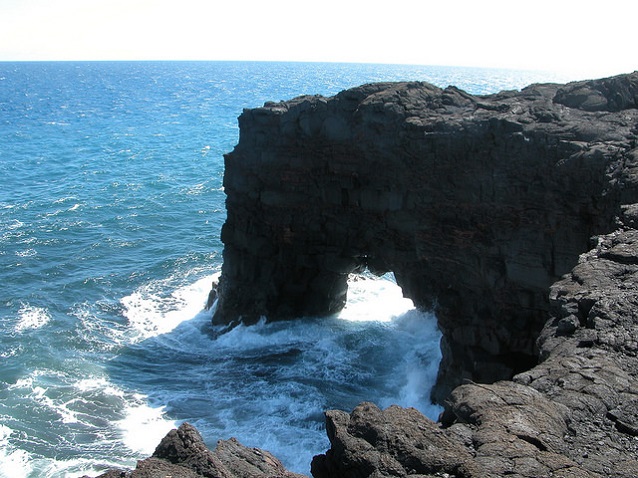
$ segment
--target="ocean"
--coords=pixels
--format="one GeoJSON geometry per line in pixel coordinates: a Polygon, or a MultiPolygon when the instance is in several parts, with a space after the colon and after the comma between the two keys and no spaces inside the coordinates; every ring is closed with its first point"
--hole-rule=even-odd
{"type": "Polygon", "coordinates": [[[237,118],[243,109],[304,94],[333,95],[346,88],[375,81],[424,80],[442,87],[452,84],[476,95],[521,88],[533,82],[564,81],[559,76],[547,73],[487,69],[363,64],[225,62],[0,62],[0,415],[0,476],[9,478],[94,476],[110,467],[129,467],[150,454],[168,430],[186,421],[196,425],[211,448],[220,439],[235,437],[246,446],[268,449],[293,471],[308,474],[312,456],[328,449],[322,412],[335,408],[348,411],[362,401],[415,407],[435,420],[441,409],[428,400],[440,358],[439,333],[433,313],[415,310],[389,275],[352,277],[346,309],[337,316],[240,326],[224,334],[210,324],[211,312],[203,309],[211,283],[222,266],[221,227],[225,219],[222,154],[231,151],[238,140],[237,118]]]}

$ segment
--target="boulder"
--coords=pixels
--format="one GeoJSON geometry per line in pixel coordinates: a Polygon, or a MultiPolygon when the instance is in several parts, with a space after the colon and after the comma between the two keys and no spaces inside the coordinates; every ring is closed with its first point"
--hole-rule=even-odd
{"type": "Polygon", "coordinates": [[[254,448],[243,447],[236,439],[220,440],[214,452],[208,449],[198,431],[190,424],[184,423],[178,429],[170,431],[162,440],[151,457],[138,462],[137,466],[133,471],[110,470],[97,478],[163,478],[167,477],[194,478],[210,477],[221,478],[303,478],[303,476],[287,471],[278,459],[268,452],[254,448]]]}

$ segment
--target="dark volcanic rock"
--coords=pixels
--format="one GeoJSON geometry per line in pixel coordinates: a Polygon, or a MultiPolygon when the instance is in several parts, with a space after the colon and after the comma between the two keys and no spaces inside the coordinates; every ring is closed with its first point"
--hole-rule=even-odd
{"type": "Polygon", "coordinates": [[[312,469],[315,478],[356,476],[377,478],[408,475],[472,477],[637,477],[638,470],[638,231],[632,227],[636,205],[626,207],[619,230],[598,238],[594,248],[581,256],[573,270],[550,288],[551,315],[538,341],[541,363],[510,381],[482,384],[469,383],[458,387],[449,396],[439,426],[429,422],[415,411],[393,407],[383,412],[369,405],[361,405],[349,416],[341,412],[327,412],[327,420],[331,449],[314,460],[312,469]]]}
{"type": "Polygon", "coordinates": [[[132,471],[123,471],[113,470],[101,475],[97,478],[199,478],[203,477],[216,478],[304,478],[303,476],[287,471],[279,460],[266,451],[244,447],[236,440],[219,441],[215,450],[211,451],[206,447],[199,432],[191,425],[184,423],[176,430],[169,432],[156,449],[152,457],[138,462],[136,469],[132,471]]]}
{"type": "Polygon", "coordinates": [[[339,411],[330,411],[326,413],[327,429],[332,448],[324,455],[315,456],[312,463],[312,475],[316,478],[374,477],[417,475],[432,475],[436,473],[447,473],[457,476],[479,476],[484,469],[472,461],[472,451],[414,409],[405,409],[394,405],[383,411],[370,403],[362,403],[350,415],[339,411]]]}
{"type": "MultiPolygon", "coordinates": [[[[367,85],[342,92],[334,97],[307,96],[246,111],[240,117],[240,140],[234,151],[226,156],[225,185],[228,216],[222,231],[224,258],[215,324],[251,323],[266,315],[271,320],[336,313],[345,304],[348,274],[365,267],[378,272],[393,271],[404,293],[421,308],[435,307],[443,335],[443,361],[435,398],[440,402],[465,378],[484,383],[510,378],[536,364],[534,344],[548,316],[548,287],[573,268],[580,254],[589,249],[590,236],[612,231],[622,204],[638,203],[637,96],[638,73],[608,79],[560,85],[533,85],[518,92],[505,92],[488,96],[473,96],[453,87],[441,89],[425,83],[391,83],[367,85]]],[[[560,326],[562,333],[572,333],[577,325],[573,317],[565,317],[560,326]]]]}
{"type": "MultiPolygon", "coordinates": [[[[325,415],[331,449],[312,460],[314,478],[491,477],[633,478],[638,476],[638,175],[636,74],[568,85],[535,85],[518,92],[476,98],[451,87],[445,90],[418,83],[370,85],[341,93],[334,98],[306,97],[245,112],[241,119],[241,141],[227,160],[228,219],[223,232],[225,261],[215,322],[253,321],[261,315],[282,318],[333,312],[344,303],[346,274],[363,266],[379,271],[393,270],[404,292],[424,308],[437,298],[445,355],[438,395],[446,405],[439,424],[429,420],[415,410],[392,406],[384,411],[366,402],[350,413],[329,410],[325,415]]],[[[193,428],[185,424],[165,437],[152,458],[140,462],[135,472],[111,472],[102,476],[292,477],[272,455],[226,440],[211,453],[193,428]]]]}

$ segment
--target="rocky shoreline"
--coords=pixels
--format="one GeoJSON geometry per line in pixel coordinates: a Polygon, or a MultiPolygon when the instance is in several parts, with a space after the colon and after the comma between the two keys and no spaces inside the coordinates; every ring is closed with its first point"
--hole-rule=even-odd
{"type": "MultiPolygon", "coordinates": [[[[581,256],[577,267],[551,288],[551,315],[538,341],[540,362],[535,368],[517,375],[511,380],[487,384],[467,383],[456,388],[445,402],[445,410],[439,423],[434,423],[415,410],[394,406],[381,411],[373,403],[362,403],[351,414],[335,410],[326,412],[326,427],[332,448],[312,461],[312,475],[316,478],[360,477],[399,477],[403,476],[476,478],[483,477],[638,477],[638,246],[638,231],[632,227],[638,220],[638,205],[625,208],[622,226],[613,233],[599,237],[594,248],[581,256]]],[[[300,477],[285,470],[279,461],[266,451],[243,447],[236,440],[220,441],[216,451],[208,451],[196,430],[187,423],[165,437],[151,458],[141,461],[133,472],[110,471],[99,478],[176,476],[185,477],[300,477]]]]}
{"type": "Polygon", "coordinates": [[[632,206],[625,209],[624,224],[613,233],[598,238],[595,248],[582,256],[573,271],[550,288],[551,316],[538,340],[540,364],[528,371],[517,375],[512,380],[486,384],[469,383],[457,387],[446,401],[440,425],[434,427],[412,410],[392,408],[382,412],[368,404],[361,405],[350,415],[340,412],[328,412],[326,421],[333,448],[313,462],[314,478],[356,476],[354,469],[372,470],[360,476],[406,476],[411,475],[473,477],[487,476],[540,477],[638,477],[638,357],[638,231],[626,224],[635,224],[637,208],[632,206]]]}
{"type": "MultiPolygon", "coordinates": [[[[405,293],[423,308],[435,304],[443,335],[444,360],[434,398],[446,408],[437,424],[413,410],[394,406],[384,410],[365,402],[351,412],[326,411],[326,427],[332,448],[312,460],[313,477],[428,477],[638,477],[638,73],[606,79],[560,85],[533,85],[519,92],[476,97],[451,87],[444,90],[422,83],[365,85],[330,98],[306,97],[245,111],[240,120],[240,143],[226,158],[227,222],[223,228],[224,260],[215,322],[231,324],[266,315],[274,319],[333,312],[345,298],[344,276],[363,267],[382,272],[392,269],[405,293]]],[[[193,428],[186,424],[166,437],[152,458],[142,461],[133,472],[109,472],[101,477],[128,476],[294,476],[267,452],[243,447],[235,441],[222,442],[211,453],[193,428]]]]}

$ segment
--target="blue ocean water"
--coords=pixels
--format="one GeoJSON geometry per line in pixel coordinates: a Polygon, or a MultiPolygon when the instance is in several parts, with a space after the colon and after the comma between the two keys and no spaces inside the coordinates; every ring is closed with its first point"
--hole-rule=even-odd
{"type": "Polygon", "coordinates": [[[231,151],[238,139],[237,120],[243,108],[305,94],[331,95],[351,86],[376,81],[424,80],[443,87],[452,84],[477,94],[520,88],[530,83],[565,80],[547,73],[387,65],[222,62],[65,62],[57,63],[0,63],[0,462],[0,477],[57,477],[96,474],[108,467],[130,467],[151,452],[167,431],[185,420],[197,425],[209,445],[235,435],[243,444],[270,450],[292,470],[308,474],[311,457],[329,448],[323,425],[323,410],[334,408],[349,410],[362,400],[416,407],[435,419],[439,409],[428,402],[440,355],[436,320],[431,314],[415,310],[389,276],[379,279],[364,277],[352,279],[347,309],[337,317],[240,327],[222,335],[210,325],[210,311],[202,310],[211,281],[221,268],[220,230],[225,218],[222,153],[231,151]]]}

